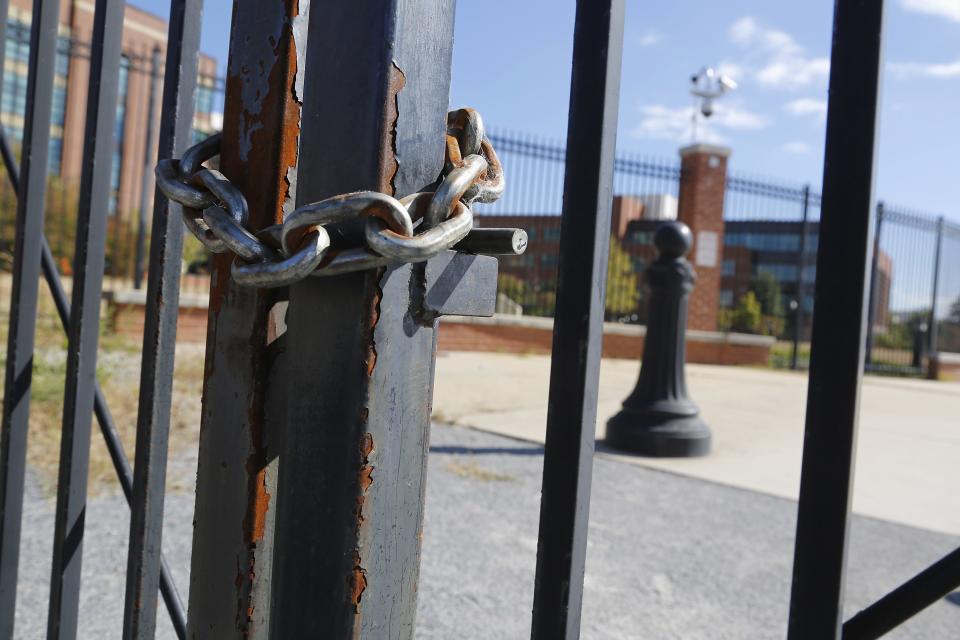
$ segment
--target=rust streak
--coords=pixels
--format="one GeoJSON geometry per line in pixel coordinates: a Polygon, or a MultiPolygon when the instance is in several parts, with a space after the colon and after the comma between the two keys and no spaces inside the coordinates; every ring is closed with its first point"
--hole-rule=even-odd
{"type": "Polygon", "coordinates": [[[405,73],[393,62],[391,69],[384,115],[385,131],[387,138],[384,145],[384,152],[381,156],[380,175],[380,190],[384,193],[391,195],[396,195],[394,180],[399,170],[399,162],[397,158],[396,128],[399,117],[398,93],[404,88],[406,82],[405,73]]]}
{"type": "MultiPolygon", "coordinates": [[[[398,95],[405,85],[405,76],[400,68],[393,64],[388,84],[384,112],[384,135],[379,171],[379,191],[391,195],[396,195],[395,179],[399,170],[399,161],[397,157],[396,130],[399,114],[398,95]]],[[[359,444],[359,458],[355,514],[355,540],[358,545],[362,537],[362,530],[366,523],[365,506],[367,495],[374,481],[371,459],[375,446],[373,436],[368,430],[369,406],[360,409],[361,432],[359,444]]],[[[379,269],[367,275],[370,294],[368,312],[369,329],[365,359],[365,371],[368,378],[372,377],[377,361],[375,330],[381,314],[380,305],[383,293],[379,283],[386,269],[379,269]]],[[[354,608],[354,638],[360,633],[360,601],[369,584],[360,547],[356,545],[353,550],[353,565],[349,578],[350,602],[354,608]]]]}
{"type": "MultiPolygon", "coordinates": [[[[284,204],[292,196],[288,173],[297,163],[301,107],[294,90],[297,67],[296,45],[292,30],[293,21],[299,13],[300,0],[283,0],[280,9],[235,5],[234,11],[283,11],[283,27],[279,38],[264,33],[273,56],[264,55],[265,84],[270,90],[264,95],[259,95],[253,114],[240,98],[248,81],[249,69],[230,67],[226,85],[227,100],[224,116],[224,142],[220,169],[246,196],[250,212],[249,227],[259,229],[282,221],[284,204]],[[249,145],[248,158],[240,148],[249,145]]],[[[246,419],[249,436],[249,453],[244,463],[246,510],[240,526],[244,548],[235,550],[237,563],[235,625],[242,638],[254,632],[254,585],[257,578],[257,560],[269,562],[269,558],[257,558],[258,547],[262,545],[268,524],[272,497],[268,491],[268,436],[265,432],[265,401],[271,362],[267,353],[275,294],[269,291],[243,292],[237,290],[230,277],[231,253],[213,258],[208,325],[206,383],[213,378],[213,356],[221,351],[218,329],[221,322],[236,323],[242,318],[251,383],[246,392],[246,419]]],[[[242,55],[232,49],[238,44],[231,43],[231,55],[242,55]]],[[[236,340],[228,333],[226,340],[236,340]]]]}
{"type": "MultiPolygon", "coordinates": [[[[359,442],[360,465],[358,476],[358,485],[359,491],[356,501],[356,528],[358,534],[365,521],[363,510],[365,501],[365,494],[373,482],[373,467],[370,463],[370,457],[374,449],[374,441],[371,433],[363,433],[359,442]]],[[[351,574],[350,601],[355,608],[355,612],[359,613],[359,605],[363,593],[367,586],[366,572],[362,565],[362,560],[359,548],[355,548],[353,552],[354,560],[354,566],[351,574]]]]}

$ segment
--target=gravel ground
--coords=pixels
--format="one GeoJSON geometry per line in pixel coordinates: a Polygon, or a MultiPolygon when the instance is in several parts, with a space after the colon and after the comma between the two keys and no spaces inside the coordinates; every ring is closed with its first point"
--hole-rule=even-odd
{"type": "MultiPolygon", "coordinates": [[[[582,635],[586,639],[708,639],[783,638],[785,629],[796,505],[791,501],[647,469],[599,456],[595,466],[582,635]]],[[[542,450],[537,446],[463,428],[438,426],[434,431],[430,463],[417,639],[516,639],[528,637],[535,561],[542,450]]],[[[867,518],[853,518],[847,586],[848,615],[959,545],[957,538],[867,518]]],[[[121,624],[128,516],[124,500],[117,491],[94,496],[88,506],[80,628],[80,638],[117,638],[121,624]]],[[[53,508],[33,475],[26,495],[17,614],[17,638],[42,638],[46,607],[53,508]]],[[[163,545],[181,590],[187,585],[193,504],[192,487],[196,450],[185,447],[171,463],[163,545]]],[[[942,600],[889,637],[893,638],[960,638],[960,607],[942,600]]],[[[174,637],[165,613],[161,613],[158,638],[174,637]]]]}

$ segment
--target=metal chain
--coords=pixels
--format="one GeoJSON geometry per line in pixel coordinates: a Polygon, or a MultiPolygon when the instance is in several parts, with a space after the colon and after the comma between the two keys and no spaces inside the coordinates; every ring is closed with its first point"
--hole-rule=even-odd
{"type": "Polygon", "coordinates": [[[311,275],[326,276],[408,262],[423,262],[462,241],[473,230],[472,202],[493,203],[504,192],[503,168],[485,132],[480,114],[467,108],[449,112],[447,121],[446,160],[442,178],[435,191],[414,193],[401,199],[373,191],[349,193],[299,207],[286,216],[282,224],[271,226],[255,234],[247,230],[249,214],[246,198],[222,173],[202,166],[220,153],[221,134],[212,135],[186,151],[181,159],[159,160],[155,170],[158,188],[169,199],[182,205],[184,224],[212,253],[232,252],[237,258],[231,268],[233,278],[240,285],[265,288],[287,286],[311,275]],[[365,220],[363,247],[333,247],[326,226],[361,218],[365,220]]]}

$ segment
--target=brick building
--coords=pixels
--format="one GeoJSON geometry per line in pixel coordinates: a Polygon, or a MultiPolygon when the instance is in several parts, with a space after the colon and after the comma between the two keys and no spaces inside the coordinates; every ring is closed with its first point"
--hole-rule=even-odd
{"type": "MultiPolygon", "coordinates": [[[[816,275],[816,254],[819,235],[819,222],[808,223],[804,264],[802,273],[803,291],[800,290],[801,274],[800,259],[802,223],[793,221],[744,220],[725,222],[723,260],[721,269],[722,275],[719,300],[721,308],[730,308],[751,289],[754,279],[762,273],[768,273],[778,282],[785,305],[793,299],[802,305],[808,320],[813,311],[813,287],[816,275]]],[[[875,290],[874,327],[884,328],[890,321],[889,308],[893,266],[891,257],[881,250],[878,256],[875,290]]]]}
{"type": "MultiPolygon", "coordinates": [[[[121,66],[119,80],[111,208],[111,213],[129,217],[139,208],[143,176],[149,99],[153,97],[155,125],[159,123],[162,81],[158,82],[151,93],[151,57],[156,48],[160,53],[160,65],[165,58],[167,24],[165,20],[128,4],[125,8],[121,66]]],[[[59,177],[65,185],[78,184],[81,171],[84,126],[89,72],[89,44],[92,35],[94,3],[83,0],[61,0],[58,43],[48,168],[51,175],[59,177]]],[[[28,0],[11,0],[7,20],[7,31],[0,120],[15,146],[22,138],[26,88],[32,3],[28,0]]],[[[194,135],[199,138],[219,129],[218,105],[214,95],[222,90],[218,85],[216,60],[201,53],[194,135]]],[[[151,144],[156,144],[156,133],[151,144]]]]}
{"type": "MultiPolygon", "coordinates": [[[[793,221],[745,220],[723,222],[718,231],[719,238],[709,240],[721,247],[719,256],[700,255],[698,264],[695,250],[687,257],[693,262],[698,275],[696,290],[701,290],[698,324],[690,328],[704,329],[710,321],[716,323],[719,310],[735,306],[738,300],[753,288],[756,277],[768,272],[778,283],[785,313],[792,299],[803,305],[808,330],[813,308],[813,287],[816,275],[816,253],[820,223],[809,222],[802,279],[804,288],[800,296],[800,238],[802,223],[793,221]]],[[[500,272],[525,284],[519,300],[527,315],[552,315],[559,249],[560,215],[483,215],[476,216],[477,224],[484,227],[518,227],[529,231],[529,247],[523,256],[501,258],[500,272]]],[[[613,198],[611,234],[614,243],[611,255],[627,256],[630,262],[627,268],[639,275],[656,256],[652,237],[661,220],[670,218],[657,209],[645,206],[644,202],[659,202],[655,196],[621,195],[613,198]]],[[[889,255],[880,251],[875,288],[874,326],[882,330],[890,321],[890,292],[894,265],[889,255]]],[[[608,304],[607,319],[640,322],[646,319],[645,295],[636,296],[633,313],[611,313],[609,309],[619,309],[623,305],[608,304]]],[[[518,295],[508,284],[500,289],[508,295],[518,295]]],[[[617,289],[608,285],[608,297],[617,289]]],[[[678,210],[673,207],[673,218],[678,210]]]]}

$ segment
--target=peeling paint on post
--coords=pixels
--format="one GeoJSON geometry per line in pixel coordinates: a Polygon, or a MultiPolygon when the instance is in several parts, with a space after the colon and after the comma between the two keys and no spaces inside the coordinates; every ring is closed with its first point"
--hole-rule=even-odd
{"type": "MultiPolygon", "coordinates": [[[[278,360],[283,354],[281,292],[238,287],[230,279],[231,254],[214,257],[210,299],[188,621],[190,638],[266,638],[269,621],[269,593],[277,469],[275,428],[283,422],[274,410],[274,395],[283,388],[278,360]]],[[[305,47],[304,18],[309,0],[238,0],[234,3],[225,104],[223,140],[220,161],[222,172],[247,196],[251,228],[262,228],[281,221],[295,196],[301,101],[301,64],[305,47]]]]}
{"type": "MultiPolygon", "coordinates": [[[[425,265],[403,265],[395,268],[305,280],[290,287],[286,363],[287,375],[298,384],[288,389],[284,438],[278,486],[270,637],[404,639],[413,638],[423,515],[424,488],[436,339],[436,319],[422,313],[425,265]]],[[[353,190],[374,189],[400,197],[423,189],[435,181],[443,169],[453,29],[454,0],[399,0],[387,3],[318,3],[312,7],[304,89],[303,146],[318,152],[303,156],[299,169],[299,205],[353,190]]]]}

